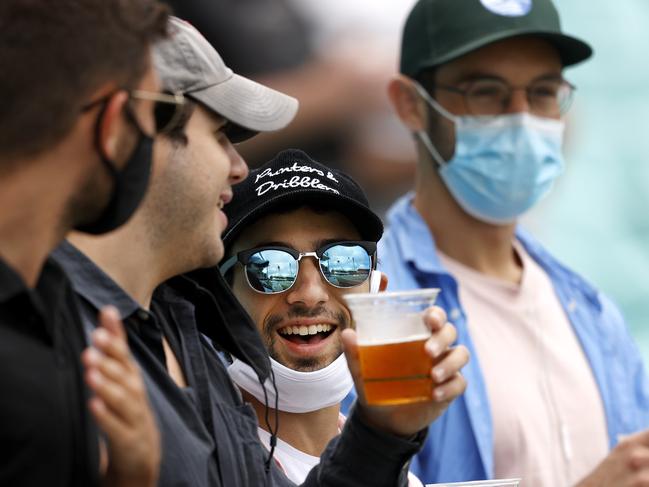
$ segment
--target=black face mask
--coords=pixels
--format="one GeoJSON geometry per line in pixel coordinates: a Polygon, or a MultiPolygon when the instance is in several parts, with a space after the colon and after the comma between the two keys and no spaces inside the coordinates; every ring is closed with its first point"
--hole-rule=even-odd
{"type": "Polygon", "coordinates": [[[146,194],[150,178],[153,150],[153,138],[143,132],[129,108],[125,106],[125,113],[129,121],[136,129],[138,133],[138,141],[129,159],[120,172],[112,161],[106,157],[99,143],[100,137],[101,122],[106,106],[103,107],[97,119],[95,134],[95,143],[101,160],[110,173],[113,180],[113,191],[109,202],[100,215],[94,221],[76,226],[75,229],[85,233],[94,234],[103,234],[114,230],[126,223],[135,212],[146,194]]]}

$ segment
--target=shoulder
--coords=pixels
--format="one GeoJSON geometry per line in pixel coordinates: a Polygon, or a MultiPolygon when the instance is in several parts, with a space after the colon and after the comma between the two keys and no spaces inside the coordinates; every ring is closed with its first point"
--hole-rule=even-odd
{"type": "Polygon", "coordinates": [[[550,278],[559,296],[565,298],[567,294],[579,296],[581,301],[591,313],[600,318],[599,323],[608,333],[612,328],[622,333],[627,333],[625,320],[617,304],[607,295],[581,275],[562,262],[556,257],[528,232],[519,228],[516,233],[517,238],[532,258],[540,265],[550,278]]]}

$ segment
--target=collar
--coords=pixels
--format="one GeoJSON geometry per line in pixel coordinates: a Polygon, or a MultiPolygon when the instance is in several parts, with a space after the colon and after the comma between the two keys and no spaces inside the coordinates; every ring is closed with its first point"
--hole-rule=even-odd
{"type": "Polygon", "coordinates": [[[434,274],[449,274],[443,266],[437,253],[434,238],[426,223],[412,204],[415,193],[410,192],[397,200],[387,214],[388,226],[393,230],[396,241],[404,260],[414,268],[423,273],[434,274]]]}
{"type": "Polygon", "coordinates": [[[29,289],[21,276],[6,262],[0,258],[0,303],[5,302],[21,294],[26,293],[33,304],[40,309],[40,300],[36,298],[37,294],[42,296],[49,301],[55,303],[64,303],[63,292],[64,294],[66,286],[62,284],[66,281],[67,277],[63,269],[56,262],[50,255],[46,260],[39,276],[37,284],[35,289],[29,289]]]}
{"type": "Polygon", "coordinates": [[[233,294],[217,267],[195,270],[167,281],[163,286],[172,287],[178,297],[190,301],[195,307],[195,317],[198,329],[214,343],[216,347],[232,355],[252,367],[255,372],[262,381],[266,380],[270,375],[270,362],[268,353],[255,324],[233,294]]]}
{"type": "MultiPolygon", "coordinates": [[[[28,290],[25,283],[19,274],[2,259],[0,257],[0,302],[4,302],[28,290]]],[[[46,269],[43,269],[39,278],[39,282],[40,282],[46,269]]]]}
{"type": "Polygon", "coordinates": [[[99,310],[108,305],[116,307],[123,320],[140,309],[140,305],[90,259],[68,241],[64,241],[60,246],[55,249],[52,255],[67,273],[72,283],[74,290],[94,307],[99,310]]]}
{"type": "Polygon", "coordinates": [[[549,275],[555,286],[560,286],[567,288],[578,289],[593,306],[600,312],[602,308],[602,303],[599,296],[599,291],[577,274],[569,269],[554,257],[535,239],[524,229],[519,226],[516,230],[516,238],[523,246],[527,252],[545,271],[549,275]]]}
{"type": "MultiPolygon", "coordinates": [[[[434,239],[426,223],[412,204],[415,192],[409,192],[398,200],[388,212],[388,226],[393,230],[396,241],[405,261],[418,271],[429,274],[449,274],[443,266],[437,253],[434,239]],[[411,238],[414,234],[418,238],[411,238]]],[[[598,291],[581,277],[566,267],[556,259],[535,239],[525,230],[518,225],[515,232],[515,237],[523,246],[527,252],[545,271],[550,276],[556,287],[560,283],[568,285],[581,291],[588,300],[599,310],[602,306],[598,291]]]]}

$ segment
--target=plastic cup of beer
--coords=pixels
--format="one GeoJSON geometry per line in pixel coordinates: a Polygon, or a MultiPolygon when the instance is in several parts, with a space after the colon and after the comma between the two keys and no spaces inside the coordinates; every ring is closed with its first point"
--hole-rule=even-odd
{"type": "Polygon", "coordinates": [[[358,339],[364,395],[368,404],[379,405],[395,405],[430,400],[432,392],[432,359],[426,352],[424,346],[431,334],[423,319],[424,311],[433,304],[440,289],[420,289],[411,291],[349,294],[344,296],[352,315],[358,339]]]}

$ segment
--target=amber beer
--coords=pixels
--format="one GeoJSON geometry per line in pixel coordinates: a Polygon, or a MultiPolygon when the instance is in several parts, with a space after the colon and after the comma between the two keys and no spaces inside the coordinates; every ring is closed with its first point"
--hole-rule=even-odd
{"type": "Polygon", "coordinates": [[[366,399],[368,403],[378,405],[393,405],[432,399],[432,358],[426,353],[424,345],[431,333],[424,321],[424,311],[434,303],[439,290],[430,288],[406,291],[370,293],[351,293],[343,296],[351,312],[357,334],[361,366],[361,376],[366,399]]]}
{"type": "Polygon", "coordinates": [[[431,376],[432,360],[425,350],[424,345],[428,337],[424,336],[414,339],[382,344],[359,346],[361,369],[365,398],[369,404],[380,405],[391,405],[430,400],[432,392],[432,380],[431,376]]]}

